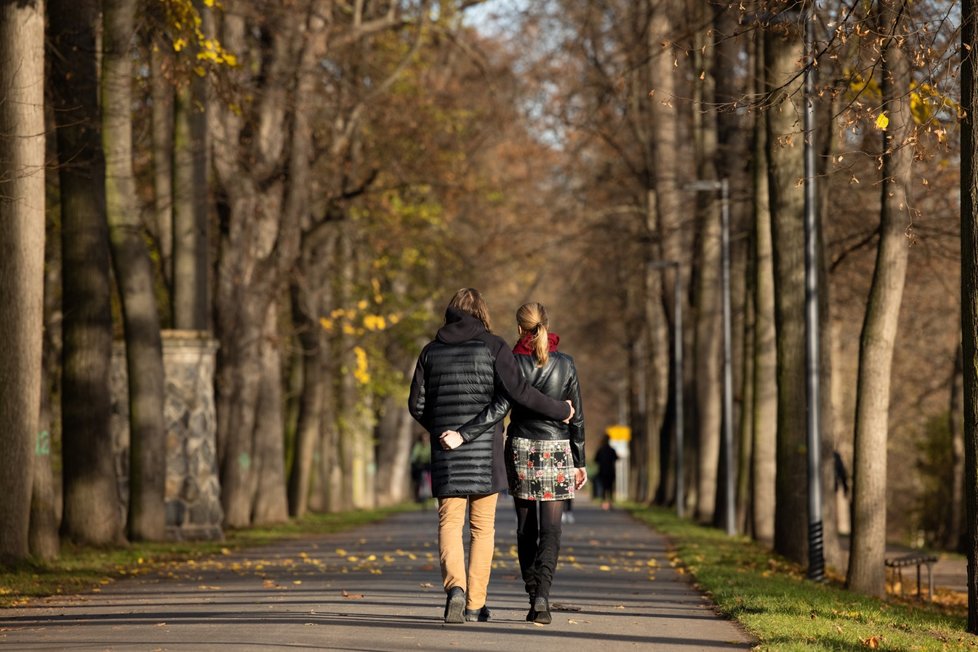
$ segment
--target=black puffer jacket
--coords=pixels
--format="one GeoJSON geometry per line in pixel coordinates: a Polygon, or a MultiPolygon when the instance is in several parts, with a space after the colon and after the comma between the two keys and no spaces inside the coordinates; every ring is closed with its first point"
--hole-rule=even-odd
{"type": "Polygon", "coordinates": [[[490,404],[497,393],[505,393],[513,402],[551,419],[562,420],[570,413],[566,403],[549,398],[531,387],[517,367],[516,359],[503,339],[488,332],[481,321],[450,307],[446,312],[446,323],[438,332],[435,340],[424,347],[418,359],[409,395],[409,411],[429,432],[431,448],[431,471],[433,495],[437,497],[460,496],[495,493],[506,487],[506,474],[503,459],[502,427],[484,427],[456,449],[447,451],[440,446],[439,437],[445,430],[456,430],[490,404]]]}
{"type": "Polygon", "coordinates": [[[552,350],[545,365],[539,368],[533,355],[515,355],[519,368],[531,385],[550,397],[560,400],[571,400],[575,413],[569,424],[548,418],[512,402],[504,395],[500,395],[482,412],[458,430],[463,438],[476,437],[502,420],[512,406],[512,414],[507,436],[537,440],[569,440],[575,469],[586,467],[584,415],[577,372],[572,356],[552,350]]]}

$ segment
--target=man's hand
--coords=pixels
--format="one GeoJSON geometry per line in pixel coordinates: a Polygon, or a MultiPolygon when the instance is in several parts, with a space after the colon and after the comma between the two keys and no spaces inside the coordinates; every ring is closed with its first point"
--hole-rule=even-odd
{"type": "Polygon", "coordinates": [[[569,423],[575,414],[575,410],[571,400],[567,400],[565,401],[570,408],[570,413],[567,418],[562,421],[564,424],[569,423]]]}
{"type": "Polygon", "coordinates": [[[442,433],[440,437],[440,442],[444,450],[451,450],[461,445],[464,441],[461,435],[456,431],[449,430],[442,433]]]}
{"type": "Polygon", "coordinates": [[[586,484],[588,477],[586,468],[575,468],[575,490],[579,490],[586,484]]]}

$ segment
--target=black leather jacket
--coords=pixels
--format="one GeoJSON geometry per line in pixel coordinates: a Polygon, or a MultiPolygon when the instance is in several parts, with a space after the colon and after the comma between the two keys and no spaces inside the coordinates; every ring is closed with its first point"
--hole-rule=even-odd
{"type": "Polygon", "coordinates": [[[534,389],[520,371],[516,358],[502,338],[488,332],[478,319],[450,308],[446,312],[446,323],[438,332],[434,341],[426,345],[419,356],[411,386],[408,404],[410,412],[429,433],[433,495],[437,497],[475,495],[499,492],[506,487],[502,428],[491,424],[468,436],[464,445],[447,451],[440,446],[439,437],[444,431],[457,429],[490,404],[497,392],[505,392],[516,404],[525,403],[533,414],[545,413],[552,418],[563,419],[569,412],[568,406],[534,389]]]}
{"type": "Polygon", "coordinates": [[[571,400],[575,413],[569,424],[548,418],[539,413],[510,401],[504,393],[500,393],[487,408],[459,429],[460,434],[467,440],[476,437],[503,419],[512,406],[511,420],[507,433],[508,437],[519,437],[536,440],[569,440],[575,468],[586,467],[584,415],[577,372],[572,357],[554,350],[543,367],[537,367],[535,358],[530,355],[515,355],[517,364],[529,383],[544,394],[559,400],[571,400]]]}

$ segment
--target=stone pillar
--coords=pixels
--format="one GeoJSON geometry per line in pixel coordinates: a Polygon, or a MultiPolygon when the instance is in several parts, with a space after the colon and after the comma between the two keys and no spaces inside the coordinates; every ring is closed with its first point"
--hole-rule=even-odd
{"type": "MultiPolygon", "coordinates": [[[[171,540],[202,539],[219,539],[223,537],[221,526],[223,520],[216,454],[216,421],[214,397],[214,378],[217,344],[206,331],[164,330],[162,334],[165,387],[164,419],[166,430],[166,537],[171,540]]],[[[127,380],[123,344],[118,344],[115,352],[113,367],[113,427],[116,464],[123,502],[128,501],[128,459],[129,437],[127,380]]]]}

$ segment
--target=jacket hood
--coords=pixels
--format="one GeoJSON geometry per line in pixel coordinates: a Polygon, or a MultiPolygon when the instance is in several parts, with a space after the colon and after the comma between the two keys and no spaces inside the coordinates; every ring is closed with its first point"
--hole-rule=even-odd
{"type": "Polygon", "coordinates": [[[447,344],[457,344],[471,340],[486,332],[485,325],[479,319],[452,307],[446,309],[445,324],[437,331],[436,338],[439,342],[447,344]]]}

